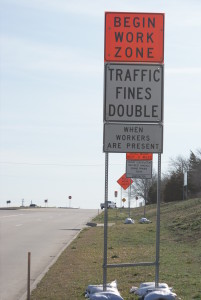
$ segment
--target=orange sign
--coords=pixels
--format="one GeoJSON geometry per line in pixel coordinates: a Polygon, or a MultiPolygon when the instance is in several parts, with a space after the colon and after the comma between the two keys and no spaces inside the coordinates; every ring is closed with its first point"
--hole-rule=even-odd
{"type": "Polygon", "coordinates": [[[133,183],[133,180],[131,178],[127,178],[126,176],[126,172],[123,176],[118,179],[117,183],[125,190],[133,183]]]}
{"type": "Polygon", "coordinates": [[[153,154],[151,153],[126,153],[126,159],[129,160],[152,160],[153,158],[153,154]]]}
{"type": "Polygon", "coordinates": [[[136,13],[114,12],[105,12],[105,61],[122,62],[151,62],[164,63],[164,19],[165,15],[162,13],[136,13]]]}

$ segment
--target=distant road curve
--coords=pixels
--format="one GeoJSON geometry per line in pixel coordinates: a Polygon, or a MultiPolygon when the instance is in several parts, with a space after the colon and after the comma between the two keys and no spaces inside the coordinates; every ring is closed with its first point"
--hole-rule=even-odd
{"type": "Polygon", "coordinates": [[[33,289],[37,283],[43,276],[50,266],[75,237],[85,225],[89,221],[98,214],[98,210],[90,209],[76,209],[54,208],[34,208],[30,209],[10,210],[0,210],[0,300],[21,300],[26,299],[27,281],[27,268],[28,252],[31,252],[31,283],[33,289]]]}

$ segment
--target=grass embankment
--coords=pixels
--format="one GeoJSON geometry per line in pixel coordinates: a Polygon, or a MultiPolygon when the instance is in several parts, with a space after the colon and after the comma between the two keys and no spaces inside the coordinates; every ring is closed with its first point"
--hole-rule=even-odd
{"type": "MultiPolygon", "coordinates": [[[[173,287],[178,296],[183,300],[196,300],[201,299],[201,199],[183,201],[165,204],[161,204],[160,251],[160,268],[159,281],[164,282],[173,287]]],[[[103,280],[102,263],[103,265],[103,227],[96,226],[84,229],[79,235],[63,253],[38,285],[36,289],[32,292],[31,300],[41,300],[45,299],[52,300],[75,300],[84,299],[84,292],[88,284],[101,284],[103,280]]],[[[138,220],[143,216],[144,208],[131,209],[131,218],[135,219],[135,224],[125,225],[124,221],[128,214],[127,209],[108,210],[108,221],[116,224],[108,228],[108,263],[153,262],[155,261],[155,253],[156,205],[151,205],[146,207],[146,217],[152,221],[152,224],[139,224],[138,220]]],[[[149,267],[140,267],[116,268],[108,269],[107,276],[108,282],[112,281],[116,278],[118,285],[118,289],[125,300],[139,298],[129,293],[131,286],[139,286],[140,282],[155,281],[155,267],[151,266],[149,267]]],[[[104,213],[101,213],[94,221],[98,223],[103,222],[104,213]]]]}

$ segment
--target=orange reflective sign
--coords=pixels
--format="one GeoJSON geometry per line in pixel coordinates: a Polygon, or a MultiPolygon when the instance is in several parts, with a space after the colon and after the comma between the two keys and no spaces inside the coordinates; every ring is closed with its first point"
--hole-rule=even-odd
{"type": "Polygon", "coordinates": [[[122,62],[151,62],[164,63],[164,19],[165,15],[162,13],[136,13],[114,12],[105,12],[105,61],[122,62]]]}
{"type": "Polygon", "coordinates": [[[126,159],[129,160],[152,160],[153,158],[153,154],[151,153],[126,153],[126,159]]]}
{"type": "Polygon", "coordinates": [[[117,182],[125,191],[133,182],[134,181],[130,178],[127,178],[126,175],[126,173],[120,177],[117,181],[117,182]]]}

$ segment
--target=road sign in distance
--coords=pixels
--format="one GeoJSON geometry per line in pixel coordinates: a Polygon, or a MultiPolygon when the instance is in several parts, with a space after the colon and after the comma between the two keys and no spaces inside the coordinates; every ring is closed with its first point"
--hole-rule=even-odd
{"type": "Polygon", "coordinates": [[[127,178],[126,175],[126,173],[122,175],[117,181],[117,182],[125,191],[133,182],[134,181],[130,178],[127,178]]]}
{"type": "Polygon", "coordinates": [[[163,65],[151,64],[128,64],[106,63],[105,66],[105,80],[104,103],[104,121],[115,122],[151,122],[156,123],[164,121],[163,120],[163,65]]]}
{"type": "Polygon", "coordinates": [[[144,160],[142,161],[148,160],[152,160],[153,158],[153,154],[151,153],[126,153],[126,159],[129,160],[144,160]]]}
{"type": "Polygon", "coordinates": [[[119,12],[105,12],[105,61],[118,62],[152,62],[163,63],[164,59],[164,13],[141,13],[119,12]]]}
{"type": "Polygon", "coordinates": [[[104,138],[103,151],[110,153],[126,153],[130,152],[131,153],[135,152],[148,153],[163,153],[163,126],[160,124],[135,124],[137,125],[121,124],[108,123],[104,125],[104,138]]]}
{"type": "Polygon", "coordinates": [[[131,160],[127,160],[126,163],[126,176],[129,178],[136,178],[147,179],[151,179],[152,177],[152,161],[147,161],[137,160],[139,161],[131,160]]]}

